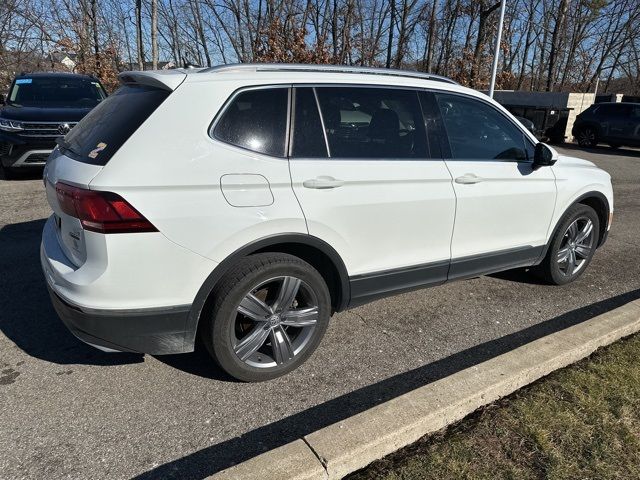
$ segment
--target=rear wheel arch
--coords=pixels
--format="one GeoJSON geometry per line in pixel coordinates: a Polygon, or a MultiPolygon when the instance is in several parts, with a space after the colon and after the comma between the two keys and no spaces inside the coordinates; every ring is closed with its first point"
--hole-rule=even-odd
{"type": "Polygon", "coordinates": [[[318,238],[311,235],[292,233],[263,238],[247,245],[237,250],[220,263],[207,278],[196,295],[185,326],[186,334],[185,341],[193,346],[202,313],[210,310],[212,301],[211,294],[219,281],[239,259],[258,253],[270,252],[291,254],[303,260],[313,266],[322,276],[327,284],[331,297],[332,310],[337,311],[345,309],[350,297],[349,277],[345,266],[339,254],[329,244],[318,238]]]}

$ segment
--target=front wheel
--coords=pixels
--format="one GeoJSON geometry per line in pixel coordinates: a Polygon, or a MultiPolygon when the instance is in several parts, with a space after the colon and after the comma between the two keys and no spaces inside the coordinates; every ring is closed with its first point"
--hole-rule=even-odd
{"type": "Polygon", "coordinates": [[[583,147],[596,147],[598,143],[598,136],[596,131],[591,127],[583,127],[577,132],[577,136],[578,144],[583,147]]]}
{"type": "Polygon", "coordinates": [[[582,274],[591,261],[597,247],[599,238],[599,219],[595,211],[587,205],[577,204],[569,209],[551,241],[547,254],[543,261],[538,267],[537,271],[543,279],[552,284],[561,285],[572,282],[582,274]]]}
{"type": "Polygon", "coordinates": [[[311,265],[294,256],[276,253],[261,253],[243,259],[223,277],[214,291],[214,307],[201,331],[205,345],[218,365],[230,375],[242,381],[255,382],[272,379],[290,372],[302,364],[315,350],[326,330],[331,312],[330,295],[324,279],[311,265]]]}

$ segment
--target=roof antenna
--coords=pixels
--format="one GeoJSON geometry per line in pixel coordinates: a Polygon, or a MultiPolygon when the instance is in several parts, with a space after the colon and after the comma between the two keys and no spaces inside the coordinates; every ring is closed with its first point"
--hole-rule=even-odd
{"type": "Polygon", "coordinates": [[[201,68],[201,65],[196,64],[192,63],[184,57],[183,58],[183,68],[188,69],[201,68]]]}

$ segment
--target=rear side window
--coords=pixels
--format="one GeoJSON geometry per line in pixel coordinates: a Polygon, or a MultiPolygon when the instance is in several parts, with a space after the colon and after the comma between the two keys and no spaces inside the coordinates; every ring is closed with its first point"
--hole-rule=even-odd
{"type": "Polygon", "coordinates": [[[280,157],[285,156],[285,149],[288,102],[288,88],[271,88],[265,89],[250,90],[239,93],[231,102],[215,126],[213,134],[217,139],[230,144],[257,152],[280,157]]]}
{"type": "Polygon", "coordinates": [[[292,156],[296,157],[317,158],[327,158],[327,150],[320,117],[314,92],[312,88],[296,88],[294,122],[294,129],[292,151],[292,156]]]}
{"type": "Polygon", "coordinates": [[[140,85],[123,85],[87,114],[64,138],[60,143],[61,148],[65,154],[81,162],[98,165],[106,165],[113,155],[129,138],[168,96],[170,92],[162,89],[140,85]]]}
{"type": "Polygon", "coordinates": [[[320,104],[331,157],[342,158],[386,158],[390,159],[427,158],[427,147],[422,114],[416,91],[395,89],[360,87],[321,87],[316,89],[320,104]]]}

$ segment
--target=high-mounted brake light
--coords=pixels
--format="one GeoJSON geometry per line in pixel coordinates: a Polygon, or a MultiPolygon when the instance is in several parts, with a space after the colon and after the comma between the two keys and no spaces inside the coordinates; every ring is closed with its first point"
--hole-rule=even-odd
{"type": "Polygon", "coordinates": [[[150,222],[124,199],[115,193],[102,191],[93,191],[72,186],[58,181],[55,186],[58,202],[64,212],[69,215],[79,219],[84,229],[101,233],[122,233],[155,232],[158,231],[150,222]]]}

